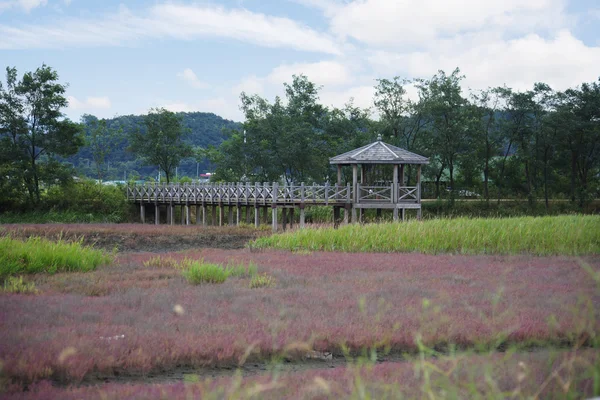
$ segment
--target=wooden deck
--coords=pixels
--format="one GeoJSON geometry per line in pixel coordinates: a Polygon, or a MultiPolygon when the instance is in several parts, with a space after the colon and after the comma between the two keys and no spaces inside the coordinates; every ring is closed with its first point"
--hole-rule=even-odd
{"type": "MultiPolygon", "coordinates": [[[[216,208],[219,207],[219,226],[224,222],[223,207],[229,207],[229,224],[233,219],[233,208],[237,208],[235,221],[240,222],[241,208],[246,208],[247,221],[249,221],[249,208],[255,208],[255,225],[259,224],[259,208],[273,208],[273,227],[276,231],[277,222],[276,209],[283,208],[285,214],[289,208],[292,214],[295,208],[300,208],[300,224],[304,226],[304,206],[333,206],[335,219],[339,219],[341,209],[345,210],[343,222],[349,222],[349,213],[352,212],[352,221],[357,221],[357,212],[364,208],[394,209],[394,218],[398,220],[398,211],[400,210],[404,219],[405,209],[416,209],[420,216],[421,202],[420,186],[408,187],[393,184],[382,186],[367,186],[356,183],[356,190],[350,184],[344,185],[283,185],[272,183],[174,184],[153,184],[131,185],[127,187],[127,200],[140,205],[141,219],[145,222],[145,206],[155,205],[155,222],[159,224],[160,206],[167,206],[167,220],[173,225],[174,206],[182,206],[182,223],[191,224],[190,207],[196,206],[196,224],[208,224],[207,207],[213,207],[212,223],[216,225],[216,208]],[[199,216],[202,211],[202,220],[199,216]]],[[[287,218],[284,214],[284,227],[287,218]]]]}

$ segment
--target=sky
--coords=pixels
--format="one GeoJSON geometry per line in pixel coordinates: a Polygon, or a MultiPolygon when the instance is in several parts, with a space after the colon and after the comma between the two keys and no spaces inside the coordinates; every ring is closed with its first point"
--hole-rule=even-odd
{"type": "MultiPolygon", "coordinates": [[[[0,67],[15,66],[21,74],[45,64],[58,71],[61,83],[68,83],[69,108],[64,111],[69,118],[78,120],[85,112],[100,117],[147,113],[151,107],[163,107],[173,111],[193,111],[212,112],[225,118],[242,122],[239,93],[258,94],[271,100],[284,93],[283,83],[292,81],[292,75],[302,73],[321,86],[320,99],[323,105],[341,107],[352,98],[356,106],[372,109],[374,88],[377,78],[429,78],[439,70],[450,72],[458,66],[466,77],[462,84],[465,92],[503,85],[519,90],[528,90],[536,82],[545,82],[558,91],[600,78],[600,0],[202,0],[198,1],[122,0],[0,0],[0,67]]],[[[417,95],[410,89],[409,96],[417,95]]]]}

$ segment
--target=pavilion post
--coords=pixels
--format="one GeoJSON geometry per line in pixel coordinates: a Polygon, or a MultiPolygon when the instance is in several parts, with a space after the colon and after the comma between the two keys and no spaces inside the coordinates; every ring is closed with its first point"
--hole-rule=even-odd
{"type": "Polygon", "coordinates": [[[352,223],[356,223],[357,221],[357,207],[356,207],[359,198],[358,189],[357,184],[358,186],[358,168],[357,164],[353,164],[352,166],[353,170],[353,184],[352,189],[353,187],[352,206],[352,223]]]}
{"type": "Polygon", "coordinates": [[[417,175],[416,179],[417,187],[417,201],[419,205],[419,207],[417,211],[417,218],[420,220],[422,218],[421,199],[421,170],[422,166],[419,164],[417,168],[417,175]]]}
{"type": "Polygon", "coordinates": [[[337,185],[340,186],[341,186],[342,182],[342,166],[343,165],[339,164],[337,166],[337,185]]]}

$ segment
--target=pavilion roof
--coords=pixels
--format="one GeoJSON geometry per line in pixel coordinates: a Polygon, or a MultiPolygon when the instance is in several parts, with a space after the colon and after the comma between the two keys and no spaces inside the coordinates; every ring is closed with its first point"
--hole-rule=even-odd
{"type": "Polygon", "coordinates": [[[429,164],[429,159],[425,157],[395,146],[383,142],[380,135],[377,141],[367,145],[331,158],[330,159],[330,164],[429,164]]]}

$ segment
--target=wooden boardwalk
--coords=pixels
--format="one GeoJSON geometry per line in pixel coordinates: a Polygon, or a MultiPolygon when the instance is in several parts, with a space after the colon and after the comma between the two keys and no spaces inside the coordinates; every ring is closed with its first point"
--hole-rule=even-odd
{"type": "Polygon", "coordinates": [[[407,187],[396,184],[381,186],[368,186],[357,183],[354,189],[351,184],[343,185],[282,185],[275,183],[171,184],[153,184],[131,185],[127,187],[127,200],[140,205],[141,222],[145,222],[146,206],[154,205],[155,223],[159,224],[161,208],[166,208],[168,223],[174,224],[175,207],[181,207],[182,224],[192,224],[191,208],[196,206],[195,223],[205,225],[211,223],[217,226],[217,207],[219,211],[218,225],[225,225],[224,208],[228,208],[228,224],[240,224],[244,210],[247,224],[251,222],[251,214],[254,214],[254,223],[257,227],[260,223],[260,208],[264,209],[264,221],[267,221],[267,209],[272,208],[272,228],[277,231],[277,208],[283,208],[283,227],[286,227],[288,209],[293,218],[294,208],[300,209],[300,225],[304,226],[305,219],[304,206],[333,206],[335,221],[348,223],[352,213],[352,222],[358,221],[357,214],[362,214],[361,210],[366,208],[387,209],[394,209],[394,219],[398,219],[399,209],[404,220],[405,209],[416,209],[420,217],[421,199],[420,187],[407,187]],[[208,207],[212,208],[212,219],[208,214],[208,207]],[[345,216],[340,220],[341,209],[345,216]]]}

